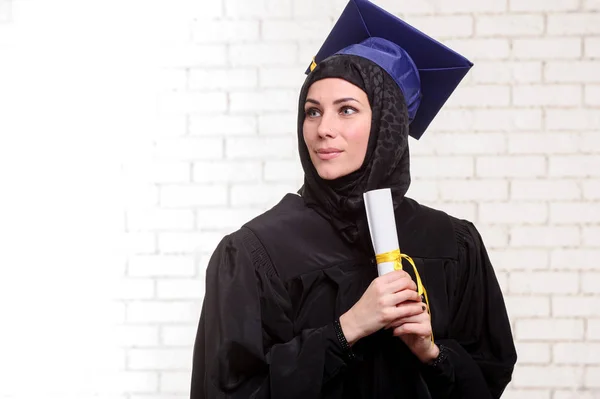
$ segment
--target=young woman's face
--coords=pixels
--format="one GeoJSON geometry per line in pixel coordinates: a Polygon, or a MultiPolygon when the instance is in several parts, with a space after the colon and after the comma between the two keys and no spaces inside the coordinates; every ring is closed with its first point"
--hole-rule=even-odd
{"type": "Polygon", "coordinates": [[[331,180],[347,175],[359,169],[363,163],[367,150],[371,125],[371,110],[366,93],[356,86],[342,79],[336,78],[328,78],[314,82],[309,89],[304,107],[305,115],[303,126],[303,136],[312,162],[321,178],[331,180]]]}

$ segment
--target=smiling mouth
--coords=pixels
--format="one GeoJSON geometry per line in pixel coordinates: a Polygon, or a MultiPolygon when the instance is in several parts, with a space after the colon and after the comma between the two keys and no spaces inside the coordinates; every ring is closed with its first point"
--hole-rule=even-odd
{"type": "Polygon", "coordinates": [[[326,149],[322,150],[317,150],[316,152],[319,159],[324,160],[330,160],[338,157],[342,152],[341,150],[333,149],[326,149]]]}

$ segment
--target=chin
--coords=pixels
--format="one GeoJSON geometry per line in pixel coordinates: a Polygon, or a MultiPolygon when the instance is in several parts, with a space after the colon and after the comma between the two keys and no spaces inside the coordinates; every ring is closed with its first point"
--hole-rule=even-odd
{"type": "Polygon", "coordinates": [[[325,169],[318,169],[317,172],[322,179],[327,180],[334,180],[347,174],[349,174],[342,171],[328,168],[323,168],[325,169]]]}

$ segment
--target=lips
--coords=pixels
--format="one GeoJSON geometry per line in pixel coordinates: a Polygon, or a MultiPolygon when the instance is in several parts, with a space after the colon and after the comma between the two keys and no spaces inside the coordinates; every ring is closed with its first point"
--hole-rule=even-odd
{"type": "Polygon", "coordinates": [[[316,152],[319,159],[324,160],[330,160],[338,157],[342,152],[343,151],[335,148],[326,148],[324,149],[318,149],[316,152]]]}

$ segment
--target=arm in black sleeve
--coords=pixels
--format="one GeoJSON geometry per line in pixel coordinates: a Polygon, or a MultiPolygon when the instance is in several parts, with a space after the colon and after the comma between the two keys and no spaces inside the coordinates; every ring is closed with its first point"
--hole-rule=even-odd
{"type": "Polygon", "coordinates": [[[435,367],[425,366],[425,377],[434,398],[499,398],[510,381],[517,356],[503,297],[492,266],[481,238],[475,227],[470,222],[454,220],[459,252],[455,277],[456,285],[453,292],[449,292],[452,318],[447,339],[436,340],[437,345],[445,347],[441,358],[435,367]]]}
{"type": "Polygon", "coordinates": [[[226,237],[220,244],[210,260],[206,277],[206,292],[194,349],[191,394],[191,399],[210,398],[319,398],[322,385],[336,374],[345,366],[347,354],[341,346],[335,334],[333,323],[319,328],[303,330],[298,334],[294,334],[293,324],[290,318],[291,306],[286,290],[274,271],[262,246],[253,245],[255,239],[248,241],[247,235],[252,233],[246,231],[226,237]]]}

